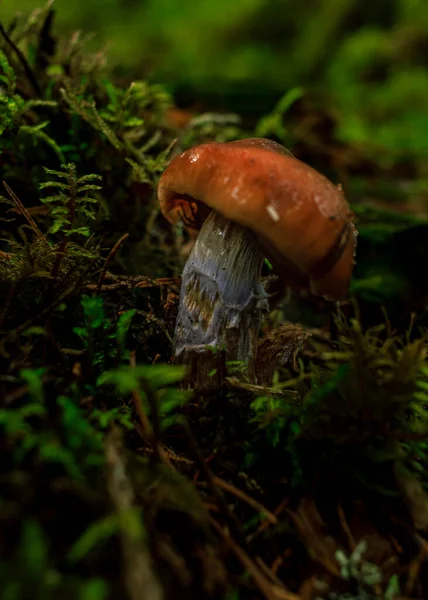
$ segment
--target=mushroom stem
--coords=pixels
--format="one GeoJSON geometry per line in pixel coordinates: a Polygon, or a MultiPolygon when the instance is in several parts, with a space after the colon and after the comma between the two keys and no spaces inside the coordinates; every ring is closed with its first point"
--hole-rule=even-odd
{"type": "Polygon", "coordinates": [[[174,343],[174,361],[190,365],[188,384],[199,389],[217,387],[221,382],[225,364],[229,361],[242,361],[242,372],[254,382],[254,365],[261,315],[268,310],[268,296],[261,281],[261,272],[263,256],[252,232],[228,220],[213,210],[203,224],[183,271],[179,308],[176,324],[174,343]],[[209,377],[209,372],[217,368],[217,376],[209,377]]]}

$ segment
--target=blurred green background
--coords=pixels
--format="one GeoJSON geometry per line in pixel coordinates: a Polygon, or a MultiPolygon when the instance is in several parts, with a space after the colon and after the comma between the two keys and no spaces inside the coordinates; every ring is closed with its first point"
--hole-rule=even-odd
{"type": "MultiPolygon", "coordinates": [[[[425,176],[428,153],[428,0],[193,0],[55,0],[57,31],[79,29],[96,33],[92,42],[96,48],[108,41],[110,65],[119,73],[164,82],[182,106],[198,98],[208,106],[248,114],[264,114],[290,88],[301,85],[305,90],[323,94],[339,125],[337,135],[345,142],[355,145],[372,154],[385,151],[387,160],[394,162],[403,158],[418,161],[425,176]]],[[[27,13],[41,5],[40,0],[4,0],[0,5],[0,17],[7,24],[16,12],[27,13]]]]}
{"type": "MultiPolygon", "coordinates": [[[[134,79],[161,84],[170,92],[187,124],[182,131],[174,130],[183,149],[209,139],[225,140],[254,135],[276,139],[343,187],[355,214],[358,231],[358,256],[351,292],[369,306],[373,323],[383,319],[382,307],[404,327],[408,327],[409,313],[416,312],[420,323],[428,324],[428,281],[419,268],[428,262],[428,0],[232,0],[55,0],[53,32],[61,44],[78,29],[83,35],[94,34],[86,46],[105,57],[110,73],[103,73],[101,88],[111,89],[111,81],[123,89],[134,79]]],[[[21,13],[25,22],[32,11],[42,10],[42,0],[4,0],[0,7],[0,19],[19,45],[19,27],[14,28],[14,15],[21,13]]],[[[36,51],[29,48],[30,63],[36,51]]],[[[40,31],[34,26],[36,39],[40,31]]]]}

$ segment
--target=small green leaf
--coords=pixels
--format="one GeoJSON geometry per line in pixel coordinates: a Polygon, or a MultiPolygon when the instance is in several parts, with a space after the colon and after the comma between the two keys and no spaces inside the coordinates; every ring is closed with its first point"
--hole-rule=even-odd
{"type": "Polygon", "coordinates": [[[132,322],[132,320],[136,313],[136,309],[131,309],[124,312],[119,316],[116,328],[116,336],[118,344],[122,347],[124,346],[127,335],[132,322]]]}
{"type": "Polygon", "coordinates": [[[37,369],[22,369],[20,372],[20,376],[24,379],[27,384],[29,389],[29,393],[33,400],[40,402],[43,402],[44,395],[43,388],[43,382],[42,378],[48,369],[44,368],[39,368],[37,369]]]}
{"type": "Polygon", "coordinates": [[[74,543],[67,556],[68,561],[71,563],[75,563],[85,558],[92,549],[102,543],[104,543],[118,531],[118,519],[116,515],[112,515],[104,518],[91,524],[82,536],[74,543]]]}

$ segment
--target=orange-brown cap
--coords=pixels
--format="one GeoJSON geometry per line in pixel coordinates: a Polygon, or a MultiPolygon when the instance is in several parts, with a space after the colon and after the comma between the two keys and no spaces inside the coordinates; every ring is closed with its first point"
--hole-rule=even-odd
{"type": "Polygon", "coordinates": [[[281,276],[295,278],[297,273],[307,281],[312,293],[335,300],[342,299],[348,290],[353,268],[357,233],[352,221],[353,215],[342,191],[317,171],[295,158],[281,145],[267,139],[252,138],[226,143],[208,143],[191,148],[175,158],[161,176],[158,187],[158,196],[162,214],[173,224],[182,218],[191,233],[196,233],[209,211],[214,210],[231,220],[251,230],[281,276]]]}

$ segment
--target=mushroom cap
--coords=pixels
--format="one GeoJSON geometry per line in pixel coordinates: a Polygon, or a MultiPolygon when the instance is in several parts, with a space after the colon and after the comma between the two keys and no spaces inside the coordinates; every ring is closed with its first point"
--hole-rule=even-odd
{"type": "Polygon", "coordinates": [[[353,215],[342,191],[316,170],[295,158],[280,144],[264,138],[251,138],[227,143],[207,143],[192,148],[175,157],[161,176],[158,187],[158,195],[161,212],[172,224],[182,219],[190,234],[196,234],[210,210],[215,210],[228,219],[253,231],[259,243],[280,276],[289,281],[299,281],[307,284],[312,293],[334,300],[342,299],[348,292],[353,267],[357,233],[352,221],[353,215]]]}

